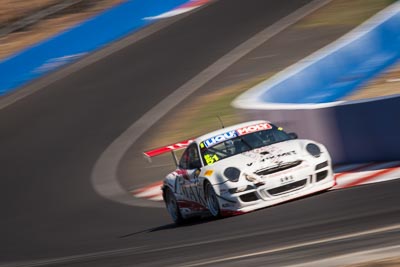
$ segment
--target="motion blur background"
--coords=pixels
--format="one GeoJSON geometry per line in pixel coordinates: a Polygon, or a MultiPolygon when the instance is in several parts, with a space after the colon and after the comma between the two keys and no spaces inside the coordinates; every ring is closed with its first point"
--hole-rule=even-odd
{"type": "MultiPolygon", "coordinates": [[[[235,16],[241,16],[240,5],[260,4],[265,11],[284,16],[293,4],[297,9],[311,1],[285,1],[277,12],[269,10],[262,1],[210,1],[215,10],[207,14],[207,7],[182,19],[181,23],[130,47],[134,51],[152,51],[148,54],[122,51],[116,58],[107,57],[97,66],[88,67],[81,72],[46,88],[43,92],[0,111],[1,166],[2,210],[6,219],[2,223],[4,250],[1,254],[6,261],[50,258],[134,246],[167,246],[176,236],[191,244],[204,238],[211,239],[216,233],[231,237],[230,232],[241,233],[264,228],[269,219],[275,215],[295,224],[298,218],[309,218],[312,223],[327,221],[316,235],[313,231],[305,233],[306,237],[314,235],[323,238],[328,231],[337,236],[341,230],[347,231],[398,222],[398,183],[330,193],[285,207],[280,206],[264,213],[254,213],[241,217],[180,228],[170,226],[165,212],[157,211],[162,204],[140,203],[150,208],[119,206],[102,199],[93,192],[90,173],[99,155],[141,114],[161,100],[179,85],[201,71],[217,58],[256,33],[271,22],[258,10],[247,9],[260,17],[246,18],[245,7],[240,21],[235,21],[235,16]],[[204,38],[212,30],[228,33],[218,44],[204,38]],[[203,48],[215,53],[208,60],[203,48]],[[224,20],[223,5],[231,9],[224,20]],[[329,207],[332,217],[326,217],[324,206],[329,207]],[[236,35],[231,33],[230,25],[236,25],[236,35]],[[168,40],[166,47],[154,41],[168,40]],[[147,88],[143,94],[132,94],[142,88],[147,88]],[[192,232],[204,232],[204,236],[194,236],[192,232]],[[158,65],[158,58],[167,62],[158,65]],[[145,68],[143,76],[138,66],[145,68]],[[255,26],[253,31],[244,27],[255,26]],[[233,224],[226,228],[227,220],[233,224]],[[172,72],[163,72],[164,67],[172,72]],[[155,92],[149,90],[159,86],[155,92]],[[174,41],[167,39],[170,34],[174,41]]],[[[379,131],[365,133],[371,117],[363,111],[349,117],[347,103],[340,112],[323,113],[319,119],[305,117],[298,109],[290,113],[234,108],[231,103],[240,95],[336,40],[397,1],[391,0],[333,0],[287,28],[243,57],[169,112],[130,148],[118,165],[118,183],[128,194],[161,179],[173,166],[169,158],[163,156],[150,164],[143,160],[142,151],[194,137],[219,128],[218,115],[228,125],[255,118],[270,119],[287,129],[299,132],[300,136],[328,143],[336,163],[345,164],[396,161],[400,159],[397,139],[400,134],[398,120],[400,109],[396,95],[400,92],[400,62],[394,62],[363,83],[354,91],[339,100],[348,103],[379,103],[370,110],[379,120],[379,131]],[[337,124],[330,119],[348,117],[340,129],[348,131],[344,137],[341,132],[328,140],[337,124]],[[380,111],[380,99],[384,96],[393,97],[391,112],[380,111]],[[367,127],[354,129],[357,124],[350,117],[367,127]],[[316,127],[309,133],[302,128],[316,127]],[[307,125],[302,121],[312,121],[313,125],[307,125]]],[[[129,0],[0,0],[0,64],[20,53],[129,0]]],[[[400,266],[399,257],[350,266],[400,266]]],[[[19,93],[20,87],[1,96],[0,100],[19,93]]],[[[101,260],[85,266],[99,266],[101,260]]],[[[267,1],[272,6],[279,6],[275,1],[267,1]]],[[[36,83],[30,81],[21,87],[29,86],[36,83]]],[[[5,73],[0,73],[0,79],[5,80],[5,73]]],[[[388,239],[381,239],[382,247],[388,239]]],[[[266,239],[257,241],[263,245],[266,239]]],[[[103,266],[111,266],[106,260],[103,266]]],[[[187,256],[194,255],[193,249],[187,256]]]]}

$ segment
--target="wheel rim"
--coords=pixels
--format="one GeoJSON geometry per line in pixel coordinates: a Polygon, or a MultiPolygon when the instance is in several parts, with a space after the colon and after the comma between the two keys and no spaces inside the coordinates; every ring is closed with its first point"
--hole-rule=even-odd
{"type": "Polygon", "coordinates": [[[175,198],[172,194],[172,192],[168,191],[167,195],[167,199],[166,203],[167,205],[167,209],[169,213],[175,222],[176,221],[178,220],[178,210],[177,203],[175,198]]]}
{"type": "Polygon", "coordinates": [[[219,204],[217,196],[211,184],[208,183],[206,187],[207,197],[207,203],[209,211],[210,211],[213,216],[218,216],[219,214],[219,204]]]}

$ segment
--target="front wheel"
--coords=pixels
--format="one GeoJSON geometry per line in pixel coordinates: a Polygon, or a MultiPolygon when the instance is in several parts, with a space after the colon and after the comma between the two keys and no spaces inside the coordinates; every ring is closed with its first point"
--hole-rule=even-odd
{"type": "Polygon", "coordinates": [[[208,210],[209,210],[213,217],[220,217],[221,215],[220,207],[219,204],[218,197],[211,183],[207,182],[207,183],[205,186],[205,196],[208,210]]]}
{"type": "Polygon", "coordinates": [[[171,190],[167,188],[165,192],[165,201],[167,210],[170,215],[175,223],[178,224],[182,224],[186,221],[185,220],[182,216],[175,196],[171,190]]]}

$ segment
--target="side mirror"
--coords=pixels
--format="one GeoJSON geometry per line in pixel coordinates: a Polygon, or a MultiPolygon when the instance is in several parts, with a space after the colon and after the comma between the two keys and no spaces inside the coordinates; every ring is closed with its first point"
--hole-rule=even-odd
{"type": "Polygon", "coordinates": [[[202,169],[200,168],[202,167],[200,162],[193,162],[189,164],[188,169],[194,170],[194,169],[198,170],[202,169]]]}
{"type": "Polygon", "coordinates": [[[200,173],[201,173],[201,169],[199,168],[197,168],[194,173],[194,177],[196,178],[199,177],[200,173]]]}
{"type": "Polygon", "coordinates": [[[293,133],[288,133],[288,134],[291,138],[292,139],[297,139],[298,137],[298,135],[296,133],[292,132],[293,133]]]}

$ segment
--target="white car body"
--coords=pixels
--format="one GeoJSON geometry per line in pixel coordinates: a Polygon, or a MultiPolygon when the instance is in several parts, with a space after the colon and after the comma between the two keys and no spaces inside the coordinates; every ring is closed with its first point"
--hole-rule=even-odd
{"type": "Polygon", "coordinates": [[[190,217],[210,215],[217,217],[241,214],[329,189],[335,185],[330,155],[323,145],[310,140],[290,139],[254,148],[253,144],[268,144],[275,135],[275,141],[290,136],[281,129],[266,121],[252,121],[221,129],[197,138],[145,153],[148,157],[186,147],[176,170],[167,175],[163,183],[163,195],[168,211],[176,223],[181,223],[190,217]]]}

